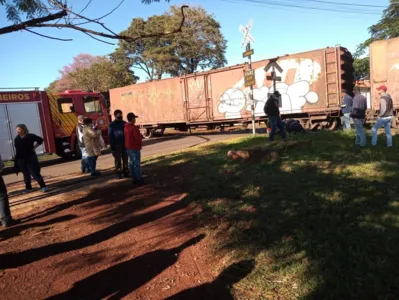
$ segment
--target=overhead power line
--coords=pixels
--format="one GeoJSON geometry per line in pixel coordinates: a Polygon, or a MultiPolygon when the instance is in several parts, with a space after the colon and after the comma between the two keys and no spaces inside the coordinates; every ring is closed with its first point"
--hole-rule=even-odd
{"type": "Polygon", "coordinates": [[[327,8],[326,6],[322,7],[318,7],[299,5],[279,2],[264,0],[221,0],[225,2],[240,3],[244,2],[258,4],[262,6],[271,6],[289,8],[296,8],[308,10],[325,11],[333,12],[348,13],[352,14],[354,13],[358,14],[371,15],[381,15],[381,10],[379,13],[377,10],[371,11],[373,10],[360,10],[358,9],[355,11],[347,9],[343,9],[327,8]]]}
{"type": "MultiPolygon", "coordinates": [[[[386,8],[387,6],[376,5],[366,4],[349,3],[341,2],[328,1],[318,0],[299,0],[301,1],[317,3],[326,4],[330,4],[348,6],[361,7],[380,8],[386,8]]],[[[399,4],[399,2],[395,2],[392,4],[399,4]]],[[[297,0],[296,2],[298,2],[297,0]]]]}

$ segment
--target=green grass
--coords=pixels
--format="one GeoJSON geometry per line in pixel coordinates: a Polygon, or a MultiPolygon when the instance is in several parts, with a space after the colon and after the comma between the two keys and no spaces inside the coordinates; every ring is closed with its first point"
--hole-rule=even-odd
{"type": "Polygon", "coordinates": [[[227,253],[239,260],[253,258],[257,261],[256,267],[251,274],[235,285],[234,289],[240,299],[241,291],[255,299],[339,299],[399,299],[399,156],[399,136],[394,138],[394,146],[391,150],[385,147],[385,135],[379,138],[379,147],[361,149],[354,146],[354,132],[320,132],[316,134],[298,135],[292,139],[313,139],[312,146],[290,150],[278,160],[261,164],[226,160],[226,151],[267,143],[264,136],[238,139],[145,160],[144,164],[152,169],[179,169],[185,178],[190,199],[201,205],[205,212],[203,217],[216,221],[221,227],[211,226],[210,231],[217,242],[215,251],[227,253]]]}

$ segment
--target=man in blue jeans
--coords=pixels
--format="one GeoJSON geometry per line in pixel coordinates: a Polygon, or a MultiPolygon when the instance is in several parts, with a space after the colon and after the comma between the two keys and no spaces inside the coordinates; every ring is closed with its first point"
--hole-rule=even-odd
{"type": "Polygon", "coordinates": [[[345,94],[342,100],[341,106],[341,110],[343,114],[344,118],[344,130],[349,130],[351,129],[350,120],[350,114],[352,103],[352,98],[345,90],[345,94]]]}
{"type": "Polygon", "coordinates": [[[355,143],[356,145],[360,145],[361,147],[365,147],[367,143],[366,135],[363,128],[364,123],[366,114],[367,106],[367,98],[363,95],[360,93],[360,89],[359,88],[355,88],[355,95],[353,99],[352,98],[352,103],[350,117],[353,119],[356,132],[356,138],[355,143]]]}
{"type": "Polygon", "coordinates": [[[377,145],[377,132],[379,128],[384,127],[387,139],[387,147],[392,147],[392,140],[391,127],[393,112],[393,101],[391,97],[387,92],[387,87],[383,85],[379,87],[378,86],[377,91],[380,96],[380,102],[379,115],[374,126],[372,128],[372,145],[375,146],[377,145]]]}
{"type": "Polygon", "coordinates": [[[121,110],[117,109],[114,113],[115,120],[109,125],[108,131],[109,141],[112,152],[113,158],[114,156],[115,169],[117,173],[117,177],[120,179],[123,177],[128,177],[128,156],[126,150],[125,144],[124,129],[126,123],[123,119],[123,115],[121,110]]]}
{"type": "Polygon", "coordinates": [[[91,176],[98,176],[102,174],[96,170],[97,159],[100,154],[101,156],[101,145],[100,141],[101,131],[99,130],[94,130],[92,120],[91,118],[85,118],[84,121],[83,135],[83,139],[85,144],[87,156],[86,160],[91,174],[91,176]]]}
{"type": "Polygon", "coordinates": [[[130,161],[129,165],[132,178],[132,183],[135,184],[143,185],[144,183],[141,172],[141,158],[142,140],[142,136],[139,130],[135,124],[137,116],[133,113],[128,113],[127,116],[128,123],[125,124],[124,130],[125,144],[130,161]]]}
{"type": "Polygon", "coordinates": [[[268,118],[271,124],[271,131],[269,134],[269,140],[273,142],[276,132],[277,128],[279,128],[282,139],[285,140],[286,136],[284,125],[282,121],[280,116],[279,105],[279,97],[281,96],[279,92],[275,91],[269,98],[266,103],[264,107],[264,111],[268,118]]]}

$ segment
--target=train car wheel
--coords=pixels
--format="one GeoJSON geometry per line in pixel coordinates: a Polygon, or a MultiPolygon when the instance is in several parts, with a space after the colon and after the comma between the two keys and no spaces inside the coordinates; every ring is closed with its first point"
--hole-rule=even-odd
{"type": "Polygon", "coordinates": [[[140,129],[140,131],[141,135],[145,138],[143,139],[148,139],[152,137],[154,133],[154,130],[152,129],[147,129],[144,128],[140,129]]]}
{"type": "Polygon", "coordinates": [[[391,126],[393,128],[398,129],[399,127],[399,123],[398,116],[394,116],[392,119],[391,126]]]}
{"type": "Polygon", "coordinates": [[[327,125],[326,128],[327,130],[332,131],[338,128],[339,123],[338,118],[334,118],[329,120],[327,125]]]}

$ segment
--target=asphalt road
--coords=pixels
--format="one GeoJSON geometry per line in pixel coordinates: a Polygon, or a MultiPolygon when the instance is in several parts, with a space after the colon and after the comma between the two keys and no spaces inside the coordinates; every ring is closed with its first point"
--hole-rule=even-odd
{"type": "MultiPolygon", "coordinates": [[[[143,140],[142,157],[146,157],[161,154],[165,154],[203,144],[209,142],[214,142],[239,137],[247,136],[252,133],[248,130],[246,131],[238,131],[226,133],[195,134],[191,135],[187,135],[179,134],[162,137],[154,138],[147,140],[143,140]]],[[[66,162],[58,159],[50,162],[43,162],[42,170],[41,172],[44,177],[51,176],[51,177],[65,175],[80,171],[80,160],[75,160],[66,162]]],[[[114,163],[111,153],[99,156],[97,165],[99,170],[112,168],[114,163]]],[[[7,185],[8,184],[18,182],[23,180],[21,172],[18,177],[16,174],[10,174],[3,177],[7,185]]]]}

